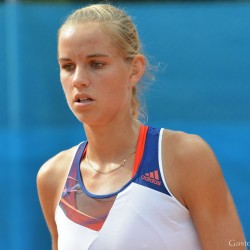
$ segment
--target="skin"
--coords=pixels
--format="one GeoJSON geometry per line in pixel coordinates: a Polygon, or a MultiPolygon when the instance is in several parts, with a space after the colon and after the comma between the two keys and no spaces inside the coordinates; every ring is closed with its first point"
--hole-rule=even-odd
{"type": "MultiPolygon", "coordinates": [[[[118,48],[113,45],[110,38],[102,27],[96,23],[87,23],[79,25],[70,25],[63,27],[59,37],[58,46],[58,59],[60,67],[60,77],[67,101],[70,108],[79,121],[83,123],[84,128],[88,141],[88,156],[94,166],[103,171],[107,171],[116,167],[130,149],[136,144],[140,124],[132,116],[131,100],[132,96],[132,89],[138,82],[144,73],[145,69],[145,60],[142,55],[138,55],[129,63],[125,60],[118,48]],[[79,103],[77,99],[82,99],[84,103],[79,103]]],[[[172,193],[182,205],[189,209],[190,213],[198,232],[203,248],[210,250],[218,250],[231,249],[228,243],[232,239],[243,242],[244,237],[234,203],[224,179],[219,165],[210,147],[198,136],[169,130],[164,131],[162,149],[164,175],[172,193]]],[[[52,237],[53,250],[58,250],[57,241],[58,235],[55,220],[55,213],[76,147],[73,147],[54,156],[41,167],[37,177],[38,192],[42,209],[52,237]]],[[[107,175],[101,175],[89,168],[85,158],[81,161],[81,170],[85,185],[90,192],[98,194],[110,193],[117,190],[130,180],[135,155],[131,155],[124,167],[107,175]]],[[[245,247],[238,247],[238,249],[245,249],[245,247]]]]}

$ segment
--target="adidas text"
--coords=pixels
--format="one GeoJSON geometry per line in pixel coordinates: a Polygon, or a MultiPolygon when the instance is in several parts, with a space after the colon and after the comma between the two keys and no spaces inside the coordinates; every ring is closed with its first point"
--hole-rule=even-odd
{"type": "Polygon", "coordinates": [[[150,182],[159,186],[161,185],[161,182],[159,181],[144,175],[143,176],[142,174],[141,179],[145,181],[150,182]]]}

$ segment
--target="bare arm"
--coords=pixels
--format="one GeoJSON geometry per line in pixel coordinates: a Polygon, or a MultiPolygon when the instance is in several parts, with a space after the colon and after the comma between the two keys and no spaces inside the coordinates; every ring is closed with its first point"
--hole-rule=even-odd
{"type": "MultiPolygon", "coordinates": [[[[217,160],[209,146],[198,136],[181,133],[173,140],[173,148],[172,153],[174,156],[172,162],[177,170],[175,173],[175,179],[179,184],[175,185],[174,188],[181,203],[188,208],[197,230],[204,250],[224,250],[233,248],[229,243],[230,239],[241,242],[245,241],[243,232],[232,197],[224,179],[219,165],[217,160]]],[[[240,249],[246,249],[243,245],[240,249]]]]}
{"type": "Polygon", "coordinates": [[[55,220],[55,214],[56,208],[60,198],[68,171],[72,157],[72,150],[68,150],[57,155],[45,163],[41,168],[38,173],[37,178],[37,182],[38,194],[42,210],[48,227],[51,235],[52,241],[52,249],[57,250],[58,248],[57,244],[58,236],[57,228],[55,220]]]}
{"type": "Polygon", "coordinates": [[[56,189],[54,186],[53,182],[53,178],[50,169],[50,163],[45,163],[40,170],[37,176],[37,185],[39,198],[42,210],[48,227],[52,238],[52,248],[53,250],[57,250],[57,238],[58,238],[56,225],[54,216],[56,207],[55,201],[56,193],[56,189]]]}

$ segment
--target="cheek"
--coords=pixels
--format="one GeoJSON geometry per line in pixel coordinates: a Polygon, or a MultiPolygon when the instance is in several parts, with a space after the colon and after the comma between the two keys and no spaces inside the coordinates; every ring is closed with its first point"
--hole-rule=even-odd
{"type": "Polygon", "coordinates": [[[67,94],[70,89],[69,79],[66,78],[68,77],[66,77],[62,74],[60,74],[60,79],[63,90],[66,96],[67,94]]]}
{"type": "Polygon", "coordinates": [[[61,81],[61,85],[65,96],[67,102],[70,107],[72,102],[72,98],[71,96],[72,90],[70,88],[70,84],[68,84],[63,81],[61,81]]]}
{"type": "Polygon", "coordinates": [[[129,83],[126,81],[125,81],[119,77],[116,81],[112,83],[112,88],[110,85],[110,88],[103,89],[102,93],[106,93],[104,94],[106,97],[106,101],[108,101],[109,105],[117,106],[117,107],[121,105],[124,106],[126,102],[127,103],[130,103],[132,91],[133,90],[129,88],[129,83]]]}

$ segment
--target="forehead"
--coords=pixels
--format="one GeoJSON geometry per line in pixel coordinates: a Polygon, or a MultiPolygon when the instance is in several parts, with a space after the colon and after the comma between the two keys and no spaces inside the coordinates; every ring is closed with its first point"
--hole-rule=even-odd
{"type": "Polygon", "coordinates": [[[103,26],[102,24],[95,22],[87,22],[85,23],[71,24],[67,24],[63,26],[62,26],[59,38],[61,37],[61,36],[65,38],[74,36],[78,34],[85,35],[87,36],[93,34],[91,33],[95,33],[98,35],[104,35],[103,26]]]}
{"type": "Polygon", "coordinates": [[[67,25],[63,26],[60,32],[58,39],[58,52],[65,50],[80,50],[87,51],[95,49],[101,49],[116,50],[116,49],[112,42],[111,38],[105,30],[101,24],[95,23],[85,23],[83,24],[79,24],[67,25]]]}

